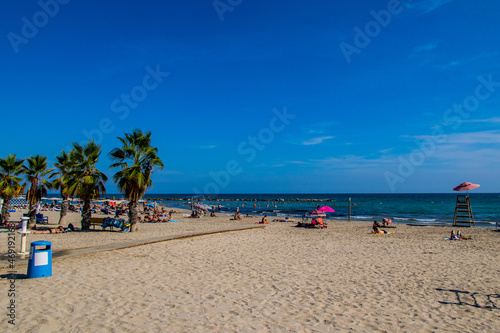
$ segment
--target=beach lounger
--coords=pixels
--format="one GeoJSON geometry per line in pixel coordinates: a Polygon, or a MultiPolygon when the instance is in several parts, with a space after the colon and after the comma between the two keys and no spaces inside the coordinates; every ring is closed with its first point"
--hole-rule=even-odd
{"type": "MultiPolygon", "coordinates": [[[[43,224],[49,224],[48,217],[43,215],[44,214],[36,214],[36,223],[43,224]]],[[[26,213],[23,214],[24,217],[28,217],[28,214],[26,213]]]]}

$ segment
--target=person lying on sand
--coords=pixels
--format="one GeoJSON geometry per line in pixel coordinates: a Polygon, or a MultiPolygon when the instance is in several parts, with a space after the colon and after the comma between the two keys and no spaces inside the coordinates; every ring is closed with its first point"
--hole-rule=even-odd
{"type": "Polygon", "coordinates": [[[152,217],[151,213],[149,213],[144,217],[144,221],[145,223],[152,222],[153,217],[152,217]]]}
{"type": "Polygon", "coordinates": [[[62,226],[58,226],[60,227],[49,229],[36,231],[32,231],[31,234],[50,234],[61,233],[65,233],[72,230],[68,229],[64,229],[62,226]]]}
{"type": "Polygon", "coordinates": [[[295,221],[289,218],[290,217],[285,217],[285,219],[273,219],[273,222],[293,222],[295,221]]]}

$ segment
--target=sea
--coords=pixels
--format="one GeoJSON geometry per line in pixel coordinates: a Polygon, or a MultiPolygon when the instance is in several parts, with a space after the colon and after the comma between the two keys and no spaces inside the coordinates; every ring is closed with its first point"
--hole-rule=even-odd
{"type": "MultiPolygon", "coordinates": [[[[215,196],[195,196],[187,194],[145,194],[144,199],[158,202],[167,207],[191,209],[191,201],[202,204],[211,209],[213,205],[222,207],[222,213],[232,214],[238,206],[241,214],[262,215],[284,217],[302,218],[308,212],[316,209],[320,206],[329,206],[336,211],[327,214],[327,219],[338,219],[347,220],[349,215],[349,199],[351,203],[351,221],[379,221],[383,218],[391,218],[394,223],[401,223],[423,225],[452,225],[456,205],[457,193],[431,194],[417,193],[419,194],[222,194],[215,196]]],[[[476,226],[495,227],[498,221],[500,225],[500,193],[476,193],[470,192],[469,197],[476,226]]],[[[107,198],[122,198],[122,195],[106,195],[107,198]]]]}

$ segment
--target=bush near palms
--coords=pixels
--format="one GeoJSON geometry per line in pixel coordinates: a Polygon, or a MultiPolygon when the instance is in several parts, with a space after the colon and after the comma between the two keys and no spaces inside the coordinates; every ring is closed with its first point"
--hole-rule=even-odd
{"type": "Polygon", "coordinates": [[[151,132],[142,133],[140,129],[136,129],[131,133],[124,133],[124,138],[117,137],[122,143],[122,147],[113,149],[109,154],[112,161],[117,161],[109,167],[112,168],[122,168],[113,177],[114,182],[117,184],[118,190],[126,196],[129,201],[129,218],[131,225],[130,232],[138,231],[137,223],[138,215],[138,202],[146,192],[152,185],[151,175],[155,166],[161,169],[164,167],[162,160],[157,155],[158,149],[151,146],[151,132]]]}
{"type": "Polygon", "coordinates": [[[98,170],[96,166],[101,152],[101,147],[92,141],[83,146],[77,143],[73,143],[74,148],[70,153],[70,158],[74,163],[73,169],[69,173],[67,193],[70,197],[78,196],[84,203],[82,210],[81,230],[90,230],[91,210],[90,201],[97,199],[102,195],[106,193],[105,184],[107,180],[107,176],[98,170]]]}
{"type": "Polygon", "coordinates": [[[23,166],[24,160],[19,159],[14,155],[8,154],[5,159],[0,158],[0,198],[4,199],[1,215],[0,224],[7,224],[10,217],[9,208],[9,203],[12,198],[24,192],[25,186],[22,182],[23,178],[20,177],[23,171],[23,166]]]}
{"type": "Polygon", "coordinates": [[[58,160],[54,164],[56,171],[49,176],[50,179],[55,178],[52,182],[52,189],[59,189],[62,199],[62,201],[59,222],[58,224],[65,227],[67,226],[66,219],[67,212],[69,207],[69,200],[68,187],[71,179],[70,174],[73,169],[75,163],[70,158],[70,154],[66,153],[66,151],[62,150],[60,155],[56,156],[56,160],[58,160]]]}
{"type": "Polygon", "coordinates": [[[46,156],[35,155],[27,158],[26,161],[27,165],[23,165],[23,172],[26,176],[26,180],[29,185],[26,195],[26,199],[29,204],[28,216],[30,219],[28,223],[28,229],[32,229],[36,224],[36,217],[37,205],[41,202],[42,196],[46,195],[48,189],[52,186],[44,177],[55,169],[48,169],[47,158],[46,156]]]}

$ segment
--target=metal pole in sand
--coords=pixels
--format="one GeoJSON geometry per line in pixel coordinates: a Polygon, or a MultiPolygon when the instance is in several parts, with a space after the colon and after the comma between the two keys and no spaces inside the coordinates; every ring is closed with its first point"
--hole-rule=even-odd
{"type": "Polygon", "coordinates": [[[351,220],[351,198],[349,198],[349,223],[351,220]]]}

